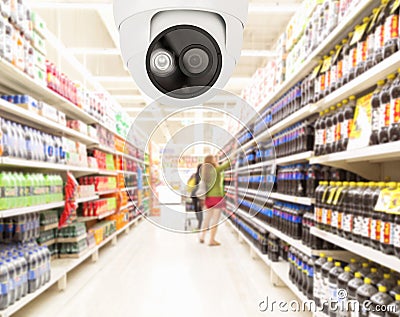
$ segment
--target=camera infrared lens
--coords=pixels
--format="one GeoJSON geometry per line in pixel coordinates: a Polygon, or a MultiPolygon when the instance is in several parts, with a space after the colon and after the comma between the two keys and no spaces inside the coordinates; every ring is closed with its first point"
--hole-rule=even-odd
{"type": "Polygon", "coordinates": [[[162,49],[158,49],[153,52],[151,56],[151,68],[152,72],[153,72],[159,76],[167,76],[172,73],[175,69],[175,62],[172,54],[166,50],[162,49]]]}

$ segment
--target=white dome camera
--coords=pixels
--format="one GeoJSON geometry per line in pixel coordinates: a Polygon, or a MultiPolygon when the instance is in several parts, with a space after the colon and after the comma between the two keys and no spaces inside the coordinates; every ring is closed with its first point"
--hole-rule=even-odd
{"type": "Polygon", "coordinates": [[[247,18],[248,6],[248,0],[237,0],[233,2],[228,0],[114,0],[114,17],[120,33],[121,52],[124,60],[137,85],[148,97],[163,104],[180,105],[198,105],[212,98],[218,89],[224,88],[231,76],[240,57],[243,39],[243,29],[247,18]]]}

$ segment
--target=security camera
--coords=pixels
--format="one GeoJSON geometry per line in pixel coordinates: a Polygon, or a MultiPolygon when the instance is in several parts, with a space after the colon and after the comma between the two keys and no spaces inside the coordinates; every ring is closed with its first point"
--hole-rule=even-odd
{"type": "Polygon", "coordinates": [[[123,59],[139,88],[150,98],[163,104],[182,105],[195,105],[203,103],[211,98],[227,84],[240,57],[243,39],[243,29],[247,18],[248,6],[248,0],[235,0],[234,2],[227,0],[114,0],[114,16],[120,35],[120,44],[123,59]]]}

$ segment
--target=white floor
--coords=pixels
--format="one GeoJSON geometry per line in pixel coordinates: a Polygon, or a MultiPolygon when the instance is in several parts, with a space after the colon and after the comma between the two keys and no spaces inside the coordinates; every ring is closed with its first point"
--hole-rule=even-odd
{"type": "MultiPolygon", "coordinates": [[[[175,234],[158,228],[144,220],[128,234],[121,236],[116,246],[108,246],[100,251],[100,260],[96,263],[88,262],[78,268],[68,276],[68,286],[66,291],[60,293],[55,286],[13,316],[18,317],[45,317],[49,316],[66,317],[126,317],[130,316],[147,317],[179,317],[183,316],[200,317],[210,316],[214,317],[293,316],[293,313],[259,312],[259,302],[269,296],[270,300],[289,301],[296,298],[287,288],[274,288],[269,280],[268,269],[261,261],[251,260],[247,246],[239,244],[237,239],[226,224],[220,227],[218,239],[224,244],[220,247],[212,248],[198,243],[196,235],[175,234]]],[[[295,316],[310,316],[306,314],[296,313],[295,316]]]]}

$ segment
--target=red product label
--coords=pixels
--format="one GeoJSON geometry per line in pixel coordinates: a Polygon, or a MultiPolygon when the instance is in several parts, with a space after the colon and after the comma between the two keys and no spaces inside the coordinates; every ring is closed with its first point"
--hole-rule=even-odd
{"type": "Polygon", "coordinates": [[[338,214],[338,228],[340,231],[343,227],[343,214],[344,213],[340,212],[338,214]]]}
{"type": "Polygon", "coordinates": [[[325,76],[327,75],[323,74],[320,77],[320,90],[321,92],[325,91],[326,78],[325,76]]]}
{"type": "Polygon", "coordinates": [[[326,224],[330,226],[332,222],[332,210],[330,209],[327,210],[326,219],[326,224]]]}
{"type": "Polygon", "coordinates": [[[342,79],[343,75],[343,60],[341,60],[337,63],[336,80],[338,82],[342,79]]]}
{"type": "Polygon", "coordinates": [[[400,98],[398,99],[393,99],[391,100],[390,111],[390,124],[397,123],[400,121],[400,98]]]}
{"type": "Polygon", "coordinates": [[[386,127],[390,126],[390,112],[391,104],[389,103],[387,103],[385,107],[385,119],[384,123],[386,127]]]}
{"type": "Polygon", "coordinates": [[[376,241],[380,241],[381,239],[381,235],[382,221],[380,220],[376,220],[376,228],[375,239],[376,241]]]}
{"type": "Polygon", "coordinates": [[[392,16],[388,17],[385,23],[384,30],[384,42],[386,43],[391,40],[393,39],[397,39],[399,36],[398,19],[399,19],[398,15],[390,15],[392,16]]]}

